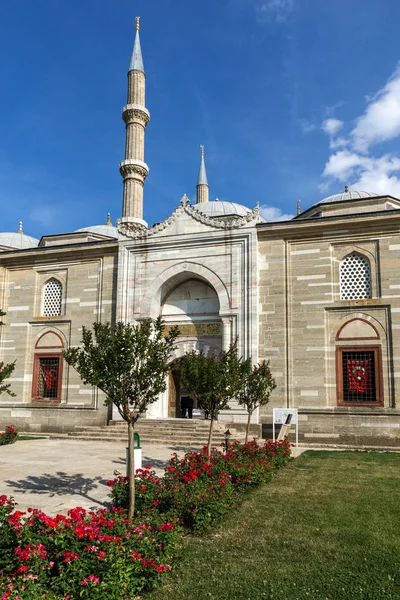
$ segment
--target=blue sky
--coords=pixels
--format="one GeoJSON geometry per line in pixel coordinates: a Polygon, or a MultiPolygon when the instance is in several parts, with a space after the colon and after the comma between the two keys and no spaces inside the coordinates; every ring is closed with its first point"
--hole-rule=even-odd
{"type": "Polygon", "coordinates": [[[133,44],[135,15],[141,15],[141,40],[147,80],[147,104],[152,119],[147,128],[145,158],[151,170],[145,185],[144,217],[150,224],[168,217],[184,193],[194,199],[199,160],[199,144],[205,144],[210,195],[253,207],[258,200],[267,219],[278,219],[295,212],[297,198],[301,200],[303,209],[327,195],[349,187],[400,196],[400,37],[398,33],[400,6],[398,0],[146,0],[112,2],[104,0],[45,0],[10,2],[0,1],[0,65],[3,89],[0,98],[0,191],[2,231],[15,231],[22,219],[25,233],[38,237],[105,222],[108,210],[114,222],[121,212],[122,180],[117,167],[124,155],[124,126],[120,113],[126,99],[126,75],[133,44]]]}

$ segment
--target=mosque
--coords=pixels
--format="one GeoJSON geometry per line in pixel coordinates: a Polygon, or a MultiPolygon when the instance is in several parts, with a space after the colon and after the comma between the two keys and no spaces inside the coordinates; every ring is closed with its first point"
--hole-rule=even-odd
{"type": "MultiPolygon", "coordinates": [[[[202,148],[195,204],[184,195],[169,218],[150,227],[143,219],[143,188],[149,169],[144,159],[145,131],[151,117],[145,102],[146,82],[137,20],[135,41],[128,74],[127,103],[121,112],[126,126],[126,154],[119,167],[123,180],[122,216],[114,227],[110,221],[63,234],[46,234],[39,240],[24,234],[21,224],[18,233],[0,233],[0,308],[6,312],[0,332],[0,360],[17,364],[10,381],[16,396],[0,395],[0,429],[11,423],[23,431],[66,432],[78,425],[106,425],[114,416],[105,405],[100,391],[83,384],[78,374],[63,361],[63,349],[80,343],[82,326],[90,327],[95,320],[136,322],[161,315],[168,325],[179,324],[180,334],[174,359],[195,348],[210,352],[226,349],[235,340],[241,353],[255,362],[268,359],[277,385],[269,405],[253,415],[255,424],[270,424],[273,407],[298,408],[300,440],[310,443],[400,446],[400,368],[396,366],[400,356],[400,200],[388,195],[348,189],[320,201],[291,220],[280,222],[264,222],[258,208],[210,199],[204,153],[202,148]]],[[[162,419],[179,417],[181,390],[171,371],[165,393],[148,409],[147,418],[162,419]]],[[[240,425],[247,416],[234,402],[220,419],[240,425]]]]}

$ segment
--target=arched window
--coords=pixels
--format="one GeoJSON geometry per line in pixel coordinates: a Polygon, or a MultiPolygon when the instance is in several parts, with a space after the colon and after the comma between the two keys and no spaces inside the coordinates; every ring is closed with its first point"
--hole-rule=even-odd
{"type": "Polygon", "coordinates": [[[62,285],[60,281],[55,278],[51,278],[46,282],[44,286],[43,297],[43,316],[48,317],[59,316],[61,315],[62,301],[62,285]]]}
{"type": "Polygon", "coordinates": [[[340,265],[340,300],[348,300],[365,299],[371,297],[371,285],[370,264],[368,259],[361,255],[354,252],[344,258],[340,265]]]}
{"type": "Polygon", "coordinates": [[[35,345],[34,363],[33,372],[32,401],[37,402],[60,402],[62,393],[62,377],[63,357],[62,353],[64,344],[59,334],[55,331],[48,331],[40,336],[35,345]]]}

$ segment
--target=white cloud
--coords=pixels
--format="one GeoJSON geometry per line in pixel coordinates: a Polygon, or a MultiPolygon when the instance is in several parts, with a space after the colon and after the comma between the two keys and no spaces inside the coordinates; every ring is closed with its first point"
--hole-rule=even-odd
{"type": "Polygon", "coordinates": [[[294,8],[294,0],[267,0],[259,2],[256,6],[256,11],[260,20],[264,20],[264,19],[269,17],[275,19],[279,23],[285,22],[294,8]]]}
{"type": "Polygon", "coordinates": [[[294,215],[290,214],[283,213],[280,208],[267,205],[260,205],[260,214],[267,222],[278,221],[284,221],[293,219],[294,215]]]}
{"type": "Polygon", "coordinates": [[[306,135],[306,134],[310,133],[316,129],[316,125],[313,123],[305,119],[298,119],[298,123],[302,131],[302,133],[306,135]]]}
{"type": "Polygon", "coordinates": [[[374,192],[380,194],[389,194],[400,198],[400,158],[388,154],[378,158],[370,157],[346,150],[342,150],[331,156],[326,164],[323,175],[340,181],[346,183],[353,182],[351,187],[359,191],[365,191],[374,192]]]}
{"type": "Polygon", "coordinates": [[[322,128],[324,132],[331,136],[335,136],[343,126],[344,122],[340,120],[335,118],[329,118],[322,122],[322,128]]]}
{"type": "Polygon", "coordinates": [[[346,138],[342,137],[339,137],[335,139],[331,138],[329,146],[332,149],[336,149],[346,147],[349,143],[349,142],[346,138]]]}
{"type": "Polygon", "coordinates": [[[347,181],[351,174],[353,174],[356,167],[366,166],[369,159],[360,156],[347,150],[341,150],[335,154],[331,155],[324,169],[323,176],[333,177],[342,181],[347,181]]]}
{"type": "Polygon", "coordinates": [[[353,145],[356,150],[362,152],[367,152],[371,145],[398,137],[400,134],[400,67],[399,65],[384,87],[371,99],[365,113],[357,119],[357,123],[351,134],[353,145]]]}
{"type": "Polygon", "coordinates": [[[328,183],[336,180],[349,185],[354,189],[392,195],[400,198],[400,158],[391,154],[373,155],[371,148],[378,143],[390,140],[400,136],[400,65],[382,88],[369,100],[366,110],[356,121],[356,125],[347,138],[334,136],[343,128],[343,122],[336,119],[326,119],[323,123],[322,128],[330,137],[330,148],[334,151],[329,158],[322,174],[326,179],[326,183],[322,184],[326,188],[328,183]]]}

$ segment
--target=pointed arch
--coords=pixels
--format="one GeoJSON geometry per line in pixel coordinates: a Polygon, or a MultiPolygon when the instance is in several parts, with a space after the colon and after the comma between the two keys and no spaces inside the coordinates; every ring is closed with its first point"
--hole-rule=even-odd
{"type": "Polygon", "coordinates": [[[176,286],[188,279],[199,279],[203,281],[213,288],[218,296],[220,307],[220,312],[222,313],[230,310],[230,299],[227,288],[224,283],[217,274],[210,269],[204,266],[194,262],[185,261],[170,267],[160,274],[158,278],[149,286],[144,295],[140,311],[141,317],[155,317],[159,315],[161,305],[176,286]]]}

